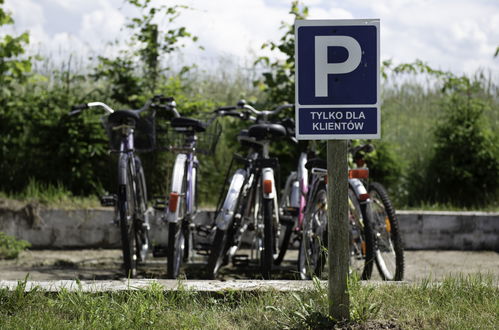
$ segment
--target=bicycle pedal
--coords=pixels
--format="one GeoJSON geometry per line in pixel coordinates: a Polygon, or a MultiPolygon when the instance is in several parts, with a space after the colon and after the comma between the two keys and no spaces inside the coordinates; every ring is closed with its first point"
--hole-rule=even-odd
{"type": "Polygon", "coordinates": [[[212,236],[213,231],[211,226],[199,225],[200,226],[196,226],[196,231],[199,236],[205,238],[210,236],[211,234],[212,236]]]}
{"type": "Polygon", "coordinates": [[[158,257],[166,257],[167,255],[167,248],[164,246],[159,245],[155,245],[152,250],[152,253],[153,257],[157,258],[158,257]]]}
{"type": "Polygon", "coordinates": [[[282,214],[285,216],[289,216],[293,217],[294,216],[298,216],[299,214],[299,208],[297,207],[285,207],[283,208],[282,209],[282,214]]]}
{"type": "Polygon", "coordinates": [[[295,218],[292,216],[290,215],[286,215],[284,214],[279,217],[279,222],[284,225],[288,226],[292,226],[295,222],[295,218]]]}
{"type": "Polygon", "coordinates": [[[167,202],[166,198],[162,197],[156,197],[153,203],[153,208],[156,210],[160,211],[164,211],[167,207],[167,202]]]}
{"type": "Polygon", "coordinates": [[[250,260],[249,255],[245,254],[237,254],[232,257],[232,262],[234,266],[244,266],[248,265],[250,260]]]}
{"type": "Polygon", "coordinates": [[[114,207],[116,204],[117,200],[117,196],[113,194],[114,195],[104,195],[100,197],[100,200],[101,206],[106,207],[114,207]]]}

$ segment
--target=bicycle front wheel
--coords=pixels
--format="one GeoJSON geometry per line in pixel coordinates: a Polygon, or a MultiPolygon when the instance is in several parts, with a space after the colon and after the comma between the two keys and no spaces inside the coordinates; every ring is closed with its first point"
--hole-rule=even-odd
{"type": "Polygon", "coordinates": [[[374,254],[374,238],[372,228],[372,211],[370,203],[366,203],[360,204],[353,190],[349,189],[348,194],[348,212],[350,231],[350,235],[349,239],[350,243],[350,272],[356,274],[360,279],[365,280],[369,279],[372,273],[374,254]]]}
{"type": "Polygon", "coordinates": [[[327,230],[327,192],[324,184],[321,184],[316,192],[314,197],[311,202],[311,205],[308,205],[303,224],[298,260],[298,269],[301,279],[310,279],[314,276],[321,277],[327,258],[328,237],[327,230]]]}
{"type": "Polygon", "coordinates": [[[136,192],[137,218],[135,222],[136,254],[138,262],[144,262],[146,258],[149,248],[149,222],[147,210],[147,192],[144,172],[139,158],[135,156],[135,164],[136,192]]]}
{"type": "Polygon", "coordinates": [[[185,236],[180,224],[176,223],[170,223],[168,227],[168,239],[167,262],[167,278],[174,279],[178,277],[180,270],[185,251],[185,236]]]}
{"type": "Polygon", "coordinates": [[[376,242],[375,259],[378,270],[383,280],[390,280],[399,281],[403,279],[404,271],[404,257],[402,244],[397,217],[393,206],[384,187],[379,183],[374,182],[369,185],[369,193],[372,200],[374,227],[376,242]]]}
{"type": "Polygon", "coordinates": [[[127,155],[124,154],[120,156],[119,165],[118,203],[117,203],[119,219],[123,257],[123,265],[125,276],[129,278],[132,278],[136,276],[137,268],[137,255],[136,242],[135,219],[134,213],[136,200],[136,195],[134,181],[132,174],[132,166],[127,155]]]}
{"type": "Polygon", "coordinates": [[[228,235],[227,230],[222,230],[217,227],[214,239],[212,245],[210,254],[207,266],[207,275],[209,279],[215,279],[218,274],[219,270],[224,263],[225,258],[227,253],[227,248],[226,244],[228,235]]]}

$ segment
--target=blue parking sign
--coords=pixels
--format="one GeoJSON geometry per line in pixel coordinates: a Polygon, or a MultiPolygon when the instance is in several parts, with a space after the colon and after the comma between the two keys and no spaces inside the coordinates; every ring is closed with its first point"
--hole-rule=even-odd
{"type": "Polygon", "coordinates": [[[341,139],[380,138],[379,86],[380,82],[379,35],[379,19],[370,20],[296,20],[295,25],[295,45],[296,119],[297,126],[296,133],[298,139],[341,139]]]}

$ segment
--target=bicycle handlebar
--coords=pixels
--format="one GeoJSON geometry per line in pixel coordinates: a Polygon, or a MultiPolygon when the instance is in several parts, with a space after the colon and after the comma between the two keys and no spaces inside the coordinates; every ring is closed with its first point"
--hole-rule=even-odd
{"type": "MultiPolygon", "coordinates": [[[[143,107],[136,111],[141,111],[145,110],[150,107],[159,109],[163,109],[171,111],[175,117],[180,117],[180,115],[176,108],[176,103],[172,97],[165,97],[161,95],[156,95],[151,99],[146,102],[143,107]],[[164,102],[167,104],[162,104],[164,102]]],[[[75,105],[71,107],[71,111],[69,112],[69,116],[72,116],[78,114],[84,110],[88,109],[92,107],[101,107],[110,114],[116,111],[106,104],[102,102],[89,102],[91,103],[81,104],[75,105]]]]}
{"type": "Polygon", "coordinates": [[[240,100],[236,106],[223,106],[218,108],[213,112],[218,116],[230,116],[237,117],[243,119],[256,121],[258,119],[263,117],[264,120],[266,120],[268,116],[271,116],[276,114],[282,110],[288,108],[293,108],[295,104],[287,104],[279,106],[273,110],[257,110],[252,106],[247,104],[245,100],[240,100]],[[242,112],[234,111],[240,109],[248,110],[242,112]],[[251,116],[250,113],[253,113],[256,117],[251,116]]]}

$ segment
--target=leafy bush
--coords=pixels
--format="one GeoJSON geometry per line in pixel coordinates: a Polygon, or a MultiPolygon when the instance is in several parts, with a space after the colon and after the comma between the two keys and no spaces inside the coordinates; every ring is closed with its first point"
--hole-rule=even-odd
{"type": "Polygon", "coordinates": [[[7,235],[0,231],[0,259],[13,259],[17,258],[19,253],[27,248],[31,246],[31,244],[24,240],[18,240],[14,237],[7,235]]]}
{"type": "Polygon", "coordinates": [[[423,199],[430,202],[449,203],[459,206],[482,206],[496,200],[499,190],[499,150],[496,143],[499,142],[485,122],[484,113],[488,105],[479,95],[484,89],[479,80],[473,81],[466,77],[448,80],[449,93],[445,101],[442,105],[442,114],[434,131],[435,141],[432,156],[428,164],[427,175],[423,199]]]}

